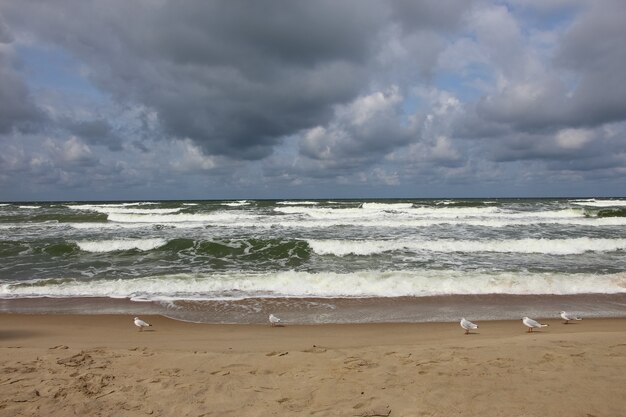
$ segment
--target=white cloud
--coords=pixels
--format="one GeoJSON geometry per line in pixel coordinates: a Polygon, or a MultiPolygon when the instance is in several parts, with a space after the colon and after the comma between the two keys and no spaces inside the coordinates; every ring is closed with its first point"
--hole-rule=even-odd
{"type": "Polygon", "coordinates": [[[171,167],[176,171],[181,172],[207,171],[216,168],[216,163],[213,157],[207,156],[203,153],[201,149],[190,140],[187,139],[179,141],[178,146],[181,155],[176,159],[170,162],[171,167]]]}
{"type": "Polygon", "coordinates": [[[436,140],[435,145],[432,149],[431,154],[434,159],[440,161],[455,161],[459,159],[460,155],[458,151],[454,147],[450,139],[444,136],[438,136],[436,140]]]}
{"type": "Polygon", "coordinates": [[[559,131],[556,135],[556,142],[561,148],[573,150],[580,149],[590,142],[593,138],[592,132],[586,129],[564,129],[559,131]]]}
{"type": "Polygon", "coordinates": [[[373,154],[378,153],[378,158],[383,158],[386,152],[390,152],[396,147],[405,145],[415,132],[415,128],[404,114],[402,108],[403,98],[397,85],[392,85],[387,89],[360,96],[350,103],[336,108],[334,118],[325,126],[317,126],[304,132],[300,142],[300,152],[305,156],[316,159],[323,160],[337,159],[337,163],[346,158],[352,159],[371,158],[373,154]]]}
{"type": "Polygon", "coordinates": [[[93,155],[90,147],[74,136],[72,136],[63,144],[61,149],[62,155],[62,159],[67,162],[76,162],[87,161],[91,160],[93,155]]]}
{"type": "Polygon", "coordinates": [[[378,91],[368,95],[359,97],[352,103],[348,106],[344,108],[340,108],[338,112],[338,117],[350,124],[358,126],[363,126],[381,118],[393,117],[396,106],[402,102],[403,98],[399,91],[398,86],[393,85],[384,91],[378,91]]]}

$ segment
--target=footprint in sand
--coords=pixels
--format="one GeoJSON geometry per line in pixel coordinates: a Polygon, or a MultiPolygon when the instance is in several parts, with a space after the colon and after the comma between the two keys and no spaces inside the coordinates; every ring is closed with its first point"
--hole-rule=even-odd
{"type": "Polygon", "coordinates": [[[273,356],[284,356],[288,354],[290,352],[281,352],[273,351],[271,352],[266,354],[266,356],[270,357],[273,356]]]}
{"type": "Polygon", "coordinates": [[[380,406],[361,412],[361,413],[356,415],[356,416],[361,417],[386,417],[390,416],[391,412],[391,408],[387,405],[388,406],[380,406]]]}
{"type": "Polygon", "coordinates": [[[350,357],[344,361],[344,365],[346,365],[344,368],[353,370],[363,368],[374,368],[379,366],[377,363],[360,358],[354,357],[350,357]]]}
{"type": "Polygon", "coordinates": [[[313,347],[308,349],[306,349],[302,352],[309,353],[323,353],[327,352],[327,349],[319,346],[313,345],[313,347]]]}
{"type": "Polygon", "coordinates": [[[88,366],[93,364],[94,362],[93,358],[88,354],[82,351],[77,354],[70,357],[57,360],[57,364],[66,366],[71,367],[88,366]]]}

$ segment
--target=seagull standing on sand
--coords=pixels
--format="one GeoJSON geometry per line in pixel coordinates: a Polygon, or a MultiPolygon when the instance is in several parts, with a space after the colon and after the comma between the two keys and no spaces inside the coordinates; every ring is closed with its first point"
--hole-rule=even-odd
{"type": "Polygon", "coordinates": [[[134,323],[139,329],[139,331],[143,331],[143,328],[152,326],[152,325],[142,320],[137,317],[134,318],[134,323]]]}
{"type": "Polygon", "coordinates": [[[561,311],[560,313],[560,317],[566,321],[562,324],[569,324],[569,321],[578,321],[583,319],[571,314],[564,311],[561,311]]]}
{"type": "Polygon", "coordinates": [[[275,326],[279,324],[281,320],[277,317],[272,314],[270,314],[269,317],[269,321],[271,325],[271,326],[275,326]]]}
{"type": "Polygon", "coordinates": [[[462,328],[466,330],[465,333],[466,335],[470,333],[470,330],[474,330],[478,328],[478,325],[475,324],[469,321],[464,318],[461,318],[460,325],[462,328]]]}
{"type": "Polygon", "coordinates": [[[537,328],[546,327],[549,325],[547,324],[542,324],[528,317],[523,317],[522,320],[524,325],[528,327],[529,328],[528,333],[532,332],[533,328],[537,328]]]}

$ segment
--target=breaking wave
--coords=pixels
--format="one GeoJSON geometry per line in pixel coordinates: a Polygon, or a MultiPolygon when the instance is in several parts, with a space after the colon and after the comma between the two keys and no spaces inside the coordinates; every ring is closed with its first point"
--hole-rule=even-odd
{"type": "Polygon", "coordinates": [[[461,273],[449,270],[439,271],[366,271],[343,274],[333,273],[314,273],[289,271],[273,273],[249,274],[244,273],[238,274],[176,275],[113,280],[49,279],[25,282],[0,284],[0,298],[33,297],[106,297],[145,300],[208,300],[274,297],[324,297],[329,298],[426,296],[480,294],[516,294],[523,295],[555,294],[626,293],[626,273],[605,275],[544,273],[540,274],[518,273],[461,273]]]}

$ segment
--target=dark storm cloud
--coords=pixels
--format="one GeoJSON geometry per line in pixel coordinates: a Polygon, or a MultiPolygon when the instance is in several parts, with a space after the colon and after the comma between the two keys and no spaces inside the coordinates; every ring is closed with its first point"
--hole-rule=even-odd
{"type": "Polygon", "coordinates": [[[626,2],[613,0],[600,2],[592,2],[588,5],[591,9],[581,20],[574,24],[563,40],[556,60],[566,68],[579,73],[579,79],[572,98],[572,121],[577,120],[588,125],[594,125],[626,119],[626,84],[623,79],[626,72],[626,27],[624,23],[626,16],[626,2]]]}
{"type": "Polygon", "coordinates": [[[593,171],[600,170],[605,177],[619,178],[623,176],[623,168],[626,161],[626,143],[623,139],[624,126],[611,126],[594,129],[563,129],[553,134],[533,134],[515,133],[499,138],[497,142],[492,144],[489,159],[501,163],[525,161],[543,161],[547,170],[551,171],[576,172],[585,176],[594,176],[593,171]]]}
{"type": "Polygon", "coordinates": [[[2,16],[0,16],[0,134],[10,133],[14,129],[25,131],[33,130],[43,119],[43,114],[36,106],[24,81],[19,73],[16,69],[17,64],[8,45],[13,42],[13,38],[7,26],[3,22],[2,16]]]}
{"type": "MultiPolygon", "coordinates": [[[[234,66],[250,74],[251,78],[258,78],[264,68],[255,68],[247,65],[253,63],[278,69],[283,66],[293,66],[308,67],[336,60],[362,62],[367,58],[369,31],[376,30],[380,21],[372,7],[372,1],[356,2],[340,2],[324,0],[315,2],[298,1],[294,2],[276,1],[255,2],[233,1],[203,1],[187,2],[185,8],[176,3],[168,2],[161,11],[154,16],[155,31],[147,42],[152,42],[152,50],[171,56],[178,62],[187,63],[234,66]]],[[[263,75],[271,76],[269,72],[263,75]]]]}
{"type": "Polygon", "coordinates": [[[191,139],[209,153],[228,155],[244,159],[257,159],[268,155],[284,136],[326,121],[331,117],[333,105],[347,102],[356,96],[367,80],[366,64],[386,11],[375,2],[353,1],[292,2],[190,1],[181,6],[180,2],[128,2],[124,1],[88,2],[75,0],[31,2],[8,8],[10,17],[42,40],[58,43],[89,65],[89,76],[96,85],[123,101],[136,101],[156,110],[161,124],[170,136],[191,139]]]}
{"type": "Polygon", "coordinates": [[[122,146],[121,139],[114,133],[109,121],[102,119],[94,119],[96,120],[78,121],[66,121],[65,123],[68,130],[73,134],[78,136],[90,144],[106,146],[110,151],[118,151],[122,150],[122,146]]]}
{"type": "Polygon", "coordinates": [[[20,78],[9,65],[6,55],[0,51],[0,134],[5,134],[10,132],[15,128],[23,128],[33,121],[37,119],[38,113],[34,105],[30,99],[28,90],[20,78]]]}
{"type": "Polygon", "coordinates": [[[111,128],[109,124],[106,120],[92,120],[90,121],[73,122],[68,125],[68,127],[71,132],[84,138],[93,139],[103,138],[107,136],[111,133],[111,128]]]}
{"type": "Polygon", "coordinates": [[[438,31],[454,29],[458,27],[464,15],[472,6],[475,1],[469,0],[424,0],[420,1],[410,0],[394,0],[391,4],[394,18],[401,23],[404,29],[408,31],[428,29],[433,29],[438,31]]]}
{"type": "Polygon", "coordinates": [[[0,44],[7,44],[12,42],[13,38],[8,27],[4,21],[2,17],[2,15],[0,15],[0,44]]]}

